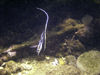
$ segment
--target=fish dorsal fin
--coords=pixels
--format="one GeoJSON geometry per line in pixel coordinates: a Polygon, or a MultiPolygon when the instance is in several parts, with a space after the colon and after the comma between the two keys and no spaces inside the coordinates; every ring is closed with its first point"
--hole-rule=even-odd
{"type": "Polygon", "coordinates": [[[93,17],[89,15],[84,15],[86,16],[83,16],[82,20],[81,20],[84,25],[88,25],[92,22],[93,18],[93,17]]]}

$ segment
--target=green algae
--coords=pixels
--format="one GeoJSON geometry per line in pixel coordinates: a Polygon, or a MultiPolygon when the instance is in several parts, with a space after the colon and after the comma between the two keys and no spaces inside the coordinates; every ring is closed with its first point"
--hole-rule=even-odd
{"type": "Polygon", "coordinates": [[[72,31],[76,29],[80,29],[84,27],[84,24],[81,24],[76,20],[70,18],[66,20],[65,19],[64,23],[61,24],[57,27],[61,27],[61,31],[60,29],[57,33],[57,35],[60,35],[68,31],[72,31]]]}
{"type": "Polygon", "coordinates": [[[5,69],[6,70],[11,73],[16,73],[20,71],[21,71],[21,67],[19,67],[19,64],[18,64],[12,60],[9,60],[11,61],[4,63],[6,64],[5,69]]]}
{"type": "Polygon", "coordinates": [[[17,62],[16,62],[12,60],[5,63],[6,64],[4,68],[5,70],[11,73],[11,75],[67,75],[65,74],[69,75],[71,74],[72,75],[80,75],[80,73],[79,69],[78,69],[74,66],[66,64],[64,59],[63,61],[62,58],[58,58],[47,56],[46,56],[44,60],[40,61],[34,59],[36,58],[32,57],[24,58],[17,60],[17,62]],[[56,58],[59,62],[57,65],[53,65],[52,63],[52,61],[53,63],[56,58]],[[20,70],[18,70],[19,67],[20,70]]]}

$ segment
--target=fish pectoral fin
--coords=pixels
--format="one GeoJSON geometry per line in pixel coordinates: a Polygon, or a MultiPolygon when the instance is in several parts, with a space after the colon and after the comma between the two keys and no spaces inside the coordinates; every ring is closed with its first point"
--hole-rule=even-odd
{"type": "Polygon", "coordinates": [[[35,46],[30,46],[30,48],[37,48],[37,45],[33,45],[35,46]]]}

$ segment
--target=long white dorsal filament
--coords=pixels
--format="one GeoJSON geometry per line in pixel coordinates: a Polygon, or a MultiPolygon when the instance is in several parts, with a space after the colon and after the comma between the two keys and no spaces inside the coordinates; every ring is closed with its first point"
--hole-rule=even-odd
{"type": "Polygon", "coordinates": [[[45,31],[46,33],[48,23],[49,17],[46,11],[40,8],[36,8],[44,12],[46,15],[47,16],[45,26],[45,31]]]}

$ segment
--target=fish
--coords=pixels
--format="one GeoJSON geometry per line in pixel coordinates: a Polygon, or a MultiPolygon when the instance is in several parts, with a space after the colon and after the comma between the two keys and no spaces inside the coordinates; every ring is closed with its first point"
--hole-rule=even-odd
{"type": "Polygon", "coordinates": [[[33,48],[37,47],[37,50],[36,51],[38,55],[39,55],[42,49],[45,51],[46,47],[46,34],[48,22],[49,18],[48,13],[44,10],[40,8],[36,8],[39,10],[40,10],[45,13],[46,17],[45,28],[43,32],[41,34],[40,41],[39,39],[38,45],[32,46],[30,47],[33,48]]]}

